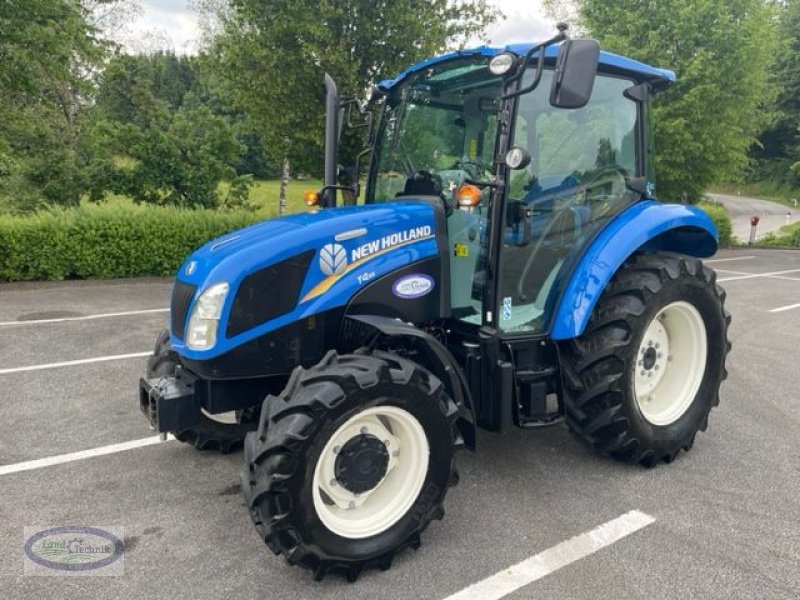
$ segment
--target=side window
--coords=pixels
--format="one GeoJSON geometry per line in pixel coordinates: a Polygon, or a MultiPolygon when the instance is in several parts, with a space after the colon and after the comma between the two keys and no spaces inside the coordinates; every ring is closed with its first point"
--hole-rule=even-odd
{"type": "Polygon", "coordinates": [[[527,148],[533,158],[525,170],[511,172],[508,196],[508,217],[502,253],[499,293],[500,325],[502,330],[540,333],[548,330],[552,313],[573,260],[601,226],[638,197],[626,187],[626,178],[638,176],[637,144],[639,123],[637,103],[624,95],[624,91],[634,83],[630,80],[598,75],[590,102],[584,108],[572,110],[554,108],[548,103],[552,72],[547,71],[537,89],[520,99],[513,143],[527,148]]]}

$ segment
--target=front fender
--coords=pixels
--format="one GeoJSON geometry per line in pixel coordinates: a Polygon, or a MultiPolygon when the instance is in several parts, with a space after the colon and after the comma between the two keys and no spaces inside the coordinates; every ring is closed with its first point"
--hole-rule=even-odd
{"type": "Polygon", "coordinates": [[[469,387],[462,371],[456,360],[447,348],[433,336],[409,323],[383,316],[365,315],[350,315],[345,318],[365,325],[385,338],[404,338],[418,341],[421,346],[417,350],[428,350],[420,353],[416,360],[440,379],[448,393],[459,407],[458,428],[468,449],[476,450],[476,419],[469,387]]]}
{"type": "Polygon", "coordinates": [[[706,213],[694,207],[647,200],[633,205],[614,218],[588,246],[576,265],[564,290],[555,313],[551,335],[555,341],[581,336],[591,314],[605,287],[622,264],[636,251],[670,251],[698,257],[712,256],[717,251],[718,237],[716,227],[706,213]]]}

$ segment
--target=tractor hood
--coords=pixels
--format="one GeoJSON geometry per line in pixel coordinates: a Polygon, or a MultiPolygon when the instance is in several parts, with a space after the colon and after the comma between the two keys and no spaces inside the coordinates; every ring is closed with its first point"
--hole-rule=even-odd
{"type": "Polygon", "coordinates": [[[237,345],[293,322],[346,304],[367,282],[417,261],[438,254],[435,211],[433,205],[420,201],[403,201],[390,203],[328,209],[276,218],[227,234],[204,245],[187,258],[178,272],[172,307],[172,343],[177,351],[188,358],[201,359],[212,358],[237,345]],[[223,282],[229,285],[221,316],[217,342],[211,349],[192,351],[183,344],[183,335],[196,300],[209,287],[223,282]],[[178,302],[179,288],[184,292],[183,302],[178,302]]]}

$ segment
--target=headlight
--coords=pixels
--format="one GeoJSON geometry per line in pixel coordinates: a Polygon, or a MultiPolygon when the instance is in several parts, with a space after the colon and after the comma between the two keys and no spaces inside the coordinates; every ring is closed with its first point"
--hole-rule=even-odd
{"type": "Polygon", "coordinates": [[[213,347],[216,343],[218,327],[223,305],[230,286],[226,283],[221,283],[213,286],[204,291],[196,302],[189,322],[187,340],[187,345],[190,349],[201,350],[213,347]]]}

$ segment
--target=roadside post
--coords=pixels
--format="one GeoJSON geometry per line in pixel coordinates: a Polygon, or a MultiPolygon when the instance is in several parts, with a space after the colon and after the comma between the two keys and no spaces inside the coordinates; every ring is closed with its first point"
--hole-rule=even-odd
{"type": "Polygon", "coordinates": [[[760,220],[759,215],[753,215],[750,220],[751,226],[749,245],[753,245],[755,241],[756,233],[757,226],[760,220]]]}

